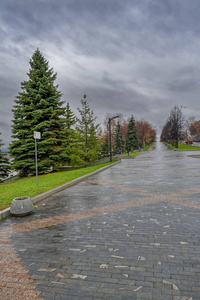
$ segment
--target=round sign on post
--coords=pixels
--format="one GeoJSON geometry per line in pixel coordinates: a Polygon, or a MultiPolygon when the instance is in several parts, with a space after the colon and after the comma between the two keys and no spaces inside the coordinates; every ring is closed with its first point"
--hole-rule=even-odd
{"type": "Polygon", "coordinates": [[[36,183],[38,186],[38,175],[37,160],[37,139],[41,139],[41,132],[34,131],[35,146],[35,155],[36,169],[36,183]]]}

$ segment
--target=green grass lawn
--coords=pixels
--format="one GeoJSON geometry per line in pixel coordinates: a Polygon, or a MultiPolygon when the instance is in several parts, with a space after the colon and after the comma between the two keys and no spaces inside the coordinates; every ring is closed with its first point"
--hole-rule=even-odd
{"type": "MultiPolygon", "coordinates": [[[[134,157],[140,153],[142,152],[140,151],[135,152],[129,153],[129,156],[133,156],[134,157]]],[[[128,156],[128,153],[124,154],[121,154],[121,157],[126,156],[128,156]]]]}
{"type": "Polygon", "coordinates": [[[9,206],[14,198],[23,196],[27,196],[32,197],[49,190],[71,181],[82,176],[90,173],[110,164],[110,163],[106,163],[90,167],[74,170],[41,175],[38,176],[38,185],[36,185],[36,176],[28,177],[11,181],[6,183],[0,183],[0,210],[1,210],[9,206]]]}
{"type": "Polygon", "coordinates": [[[164,143],[172,149],[172,150],[176,149],[178,151],[200,151],[200,147],[190,145],[182,144],[181,146],[181,143],[178,143],[178,148],[175,147],[168,143],[164,143]]]}
{"type": "MultiPolygon", "coordinates": [[[[129,156],[131,156],[135,157],[137,155],[142,152],[142,150],[139,151],[130,153],[129,152],[129,156]]],[[[153,143],[143,148],[143,152],[144,151],[146,151],[151,147],[153,143]]],[[[121,154],[121,157],[126,156],[128,156],[128,155],[126,152],[125,154],[121,154]]]]}
{"type": "Polygon", "coordinates": [[[143,148],[143,151],[147,151],[153,144],[152,142],[151,144],[143,148]]]}

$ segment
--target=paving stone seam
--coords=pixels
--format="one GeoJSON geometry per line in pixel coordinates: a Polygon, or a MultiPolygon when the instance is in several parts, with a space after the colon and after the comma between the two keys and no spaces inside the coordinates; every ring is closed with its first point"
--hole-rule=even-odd
{"type": "MultiPolygon", "coordinates": [[[[113,255],[107,260],[112,269],[106,269],[106,265],[101,265],[106,275],[113,274],[117,277],[105,276],[105,279],[101,279],[99,265],[104,257],[103,251],[94,261],[97,264],[92,266],[93,273],[90,272],[93,259],[93,255],[91,255],[91,249],[89,250],[90,256],[87,256],[88,261],[87,265],[76,255],[77,251],[68,256],[77,262],[73,268],[69,269],[70,274],[66,273],[70,278],[62,279],[62,271],[58,264],[56,272],[60,272],[55,277],[50,274],[48,284],[42,288],[44,281],[36,274],[29,278],[28,270],[23,269],[24,262],[27,263],[26,255],[23,263],[12,245],[11,235],[16,240],[22,233],[44,228],[59,224],[64,224],[69,222],[69,228],[78,224],[72,221],[87,219],[92,223],[93,217],[107,215],[111,220],[116,217],[113,213],[128,210],[131,208],[149,205],[143,210],[151,211],[151,205],[159,202],[162,207],[172,206],[174,210],[186,207],[200,209],[199,203],[187,198],[192,194],[199,194],[200,189],[196,187],[189,189],[183,189],[177,192],[173,192],[173,189],[165,194],[161,193],[159,188],[157,194],[153,189],[149,191],[134,188],[129,185],[117,184],[111,181],[110,183],[105,182],[100,178],[97,182],[106,189],[114,189],[118,194],[120,190],[127,194],[131,200],[136,196],[134,201],[122,201],[118,203],[83,210],[41,219],[29,222],[3,227],[0,231],[0,240],[4,246],[0,248],[0,257],[5,267],[0,266],[0,294],[3,290],[3,299],[38,299],[38,294],[33,295],[35,284],[40,293],[39,297],[49,298],[45,294],[50,287],[54,288],[56,299],[67,297],[69,292],[69,299],[86,299],[83,288],[88,289],[88,285],[83,286],[81,282],[88,282],[91,286],[103,281],[103,287],[87,293],[87,299],[96,299],[95,295],[99,296],[99,299],[110,299],[111,294],[121,297],[118,299],[135,299],[134,294],[138,300],[151,299],[189,300],[198,299],[196,296],[200,289],[198,285],[199,280],[198,263],[196,266],[196,259],[189,263],[187,258],[189,253],[195,257],[199,254],[199,246],[198,239],[181,239],[185,236],[186,238],[190,232],[190,228],[182,234],[178,233],[173,233],[173,242],[168,244],[169,237],[164,243],[162,238],[158,242],[153,234],[151,239],[145,237],[146,225],[143,227],[142,231],[137,229],[135,234],[140,234],[141,238],[137,238],[134,245],[137,253],[137,248],[143,251],[138,255],[144,255],[143,249],[148,247],[152,250],[146,256],[146,260],[155,262],[160,261],[165,249],[168,245],[169,249],[170,258],[166,257],[160,265],[147,264],[142,260],[136,261],[131,265],[127,256],[125,265],[118,262],[122,254],[117,252],[116,255],[113,255]],[[133,275],[129,278],[134,282],[133,286],[124,290],[117,289],[117,286],[128,285],[126,280],[120,280],[119,273],[120,269],[120,274],[128,276],[133,275]],[[29,287],[26,295],[22,287],[22,282],[29,287]],[[5,270],[4,267],[7,268],[4,274],[6,280],[2,282],[1,270],[5,270]],[[181,262],[180,258],[174,262],[174,255],[181,255],[181,262]],[[1,254],[9,252],[8,259],[4,258],[1,254]],[[82,295],[78,289],[79,283],[82,288],[82,295]],[[15,294],[18,288],[21,294],[15,294]],[[8,298],[13,291],[13,298],[8,298]],[[19,273],[18,264],[22,268],[19,273]],[[185,265],[181,269],[180,263],[185,265]],[[186,294],[180,297],[180,293],[186,294]],[[129,271],[125,266],[129,266],[129,271]],[[192,281],[196,279],[196,284],[192,281]],[[75,286],[76,281],[77,289],[75,286]]],[[[132,243],[123,238],[120,240],[114,228],[112,243],[125,246],[132,243]]],[[[56,268],[56,260],[53,264],[46,266],[49,256],[46,255],[43,264],[46,268],[56,268]]],[[[101,249],[103,241],[103,235],[98,233],[98,236],[100,241],[96,250],[101,249]]],[[[80,238],[78,232],[76,238],[71,240],[71,248],[74,249],[76,241],[80,238]]],[[[171,221],[169,216],[169,223],[165,223],[163,227],[167,232],[170,229],[171,221]]],[[[93,234],[88,237],[88,243],[92,246],[93,234]]],[[[95,179],[85,181],[88,183],[95,183],[95,179]]],[[[167,210],[164,215],[172,216],[167,210]]],[[[156,169],[149,173],[157,173],[156,169]]],[[[31,267],[30,269],[31,273],[35,269],[31,267]]],[[[198,199],[198,195],[195,195],[194,199],[198,199]]],[[[158,220],[151,218],[152,222],[158,220]]],[[[129,231],[125,230],[128,237],[129,231]]],[[[108,241],[108,246],[113,247],[108,241]]],[[[119,227],[119,233],[123,232],[119,227]]],[[[128,226],[126,223],[121,225],[128,226]]]]}
{"type": "Polygon", "coordinates": [[[112,204],[100,207],[95,207],[91,209],[72,213],[45,218],[28,222],[21,223],[16,225],[11,225],[7,227],[3,227],[0,229],[0,233],[8,231],[10,235],[16,234],[39,229],[69,222],[96,216],[115,212],[125,210],[129,208],[141,206],[151,204],[153,204],[157,202],[161,202],[159,197],[155,199],[149,198],[142,198],[137,200],[121,202],[116,204],[112,204]]]}

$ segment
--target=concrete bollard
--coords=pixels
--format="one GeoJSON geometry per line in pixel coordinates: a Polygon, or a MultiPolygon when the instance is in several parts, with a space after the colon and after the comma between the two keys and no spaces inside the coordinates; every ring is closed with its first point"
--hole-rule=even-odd
{"type": "Polygon", "coordinates": [[[10,213],[15,216],[24,216],[28,215],[34,211],[34,206],[32,200],[31,201],[30,197],[25,196],[23,197],[18,197],[13,199],[11,205],[10,209],[10,213]]]}

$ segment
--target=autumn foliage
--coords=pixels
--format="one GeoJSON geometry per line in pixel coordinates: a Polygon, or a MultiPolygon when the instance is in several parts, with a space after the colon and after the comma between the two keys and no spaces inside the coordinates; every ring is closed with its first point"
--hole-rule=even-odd
{"type": "Polygon", "coordinates": [[[144,120],[140,121],[137,121],[136,124],[137,132],[139,140],[142,145],[145,144],[149,144],[155,141],[156,137],[156,131],[154,127],[148,122],[144,120]]]}
{"type": "Polygon", "coordinates": [[[191,135],[195,136],[200,137],[200,120],[198,121],[196,121],[190,124],[189,129],[189,130],[191,134],[191,135]]]}

